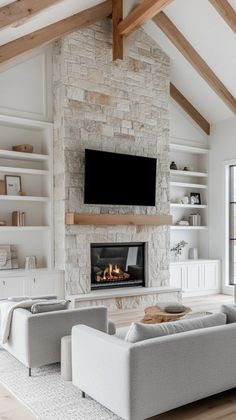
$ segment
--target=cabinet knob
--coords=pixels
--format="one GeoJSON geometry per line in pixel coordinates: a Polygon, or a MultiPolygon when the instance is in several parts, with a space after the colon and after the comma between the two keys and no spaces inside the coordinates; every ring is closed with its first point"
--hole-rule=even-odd
{"type": "Polygon", "coordinates": [[[34,277],[33,282],[36,283],[36,279],[34,277]]]}
{"type": "Polygon", "coordinates": [[[3,284],[5,287],[6,283],[5,280],[3,280],[3,284]]]}

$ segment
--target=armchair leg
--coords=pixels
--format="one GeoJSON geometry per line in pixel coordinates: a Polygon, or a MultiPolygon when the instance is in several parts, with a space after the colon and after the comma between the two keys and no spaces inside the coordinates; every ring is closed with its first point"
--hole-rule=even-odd
{"type": "Polygon", "coordinates": [[[85,398],[86,396],[84,391],[82,391],[82,398],[85,398]]]}
{"type": "Polygon", "coordinates": [[[29,368],[28,371],[29,377],[31,377],[31,368],[29,368]]]}

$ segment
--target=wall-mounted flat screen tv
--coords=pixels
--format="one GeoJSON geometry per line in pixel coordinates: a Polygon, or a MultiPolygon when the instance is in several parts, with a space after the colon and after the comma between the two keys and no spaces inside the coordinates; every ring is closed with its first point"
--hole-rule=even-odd
{"type": "Polygon", "coordinates": [[[150,158],[125,154],[107,152],[85,149],[85,173],[84,200],[85,204],[113,205],[155,206],[156,186],[156,169],[157,163],[155,158],[150,158]]]}

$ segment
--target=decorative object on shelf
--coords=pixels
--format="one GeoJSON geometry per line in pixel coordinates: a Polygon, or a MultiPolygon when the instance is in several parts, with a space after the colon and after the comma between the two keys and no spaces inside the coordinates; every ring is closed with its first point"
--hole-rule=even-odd
{"type": "Polygon", "coordinates": [[[170,251],[175,254],[174,255],[177,262],[178,260],[179,262],[179,258],[182,254],[182,252],[184,248],[188,243],[186,241],[182,240],[173,247],[172,247],[170,251]]]}
{"type": "Polygon", "coordinates": [[[193,171],[193,167],[184,166],[183,171],[191,171],[189,172],[193,171]]]}
{"type": "Polygon", "coordinates": [[[195,193],[191,192],[190,195],[190,200],[191,204],[196,205],[200,205],[201,203],[201,197],[200,193],[195,193]]]}
{"type": "Polygon", "coordinates": [[[29,144],[20,144],[22,145],[18,145],[12,146],[12,150],[14,151],[26,153],[32,153],[33,151],[33,146],[29,144]]]}
{"type": "Polygon", "coordinates": [[[5,195],[5,181],[4,180],[0,180],[0,195],[5,195]]]}
{"type": "Polygon", "coordinates": [[[182,204],[189,204],[189,197],[188,196],[184,196],[182,199],[182,204]]]}
{"type": "Polygon", "coordinates": [[[0,220],[0,228],[2,226],[6,226],[6,222],[4,220],[0,220]]]}
{"type": "Polygon", "coordinates": [[[25,212],[14,211],[13,213],[12,211],[12,226],[25,226],[25,212]]]}
{"type": "Polygon", "coordinates": [[[35,269],[37,266],[37,260],[36,256],[32,255],[28,256],[26,256],[25,259],[25,269],[29,270],[31,269],[35,269]]]}
{"type": "Polygon", "coordinates": [[[201,218],[200,214],[190,214],[189,217],[189,222],[191,226],[201,226],[201,218]]]}
{"type": "Polygon", "coordinates": [[[197,260],[198,258],[198,249],[196,248],[189,248],[189,259],[197,260]]]}
{"type": "Polygon", "coordinates": [[[177,170],[178,169],[176,164],[173,160],[170,165],[170,169],[173,170],[177,170]]]}
{"type": "Polygon", "coordinates": [[[180,220],[176,222],[176,225],[179,226],[189,226],[189,221],[185,220],[180,220]]]}
{"type": "Polygon", "coordinates": [[[5,175],[5,190],[7,195],[11,195],[16,196],[21,194],[21,177],[19,176],[5,175]]]}
{"type": "Polygon", "coordinates": [[[11,249],[11,246],[9,245],[0,245],[0,270],[4,270],[11,269],[12,267],[11,249]]]}

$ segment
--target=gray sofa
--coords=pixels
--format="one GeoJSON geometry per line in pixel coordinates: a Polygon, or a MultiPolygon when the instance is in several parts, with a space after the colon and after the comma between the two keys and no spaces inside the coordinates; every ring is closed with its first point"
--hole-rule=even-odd
{"type": "Polygon", "coordinates": [[[125,420],[143,420],[183,405],[229,389],[235,387],[236,381],[235,353],[236,337],[236,323],[189,331],[150,339],[132,344],[118,338],[110,336],[86,326],[75,326],[72,330],[72,372],[74,385],[125,420]]]}
{"type": "Polygon", "coordinates": [[[29,372],[31,373],[31,368],[61,361],[60,360],[61,340],[62,336],[70,335],[72,327],[79,324],[83,324],[104,332],[108,333],[108,328],[107,307],[97,307],[85,308],[33,314],[28,310],[20,308],[15,309],[13,315],[10,336],[7,343],[2,346],[4,348],[27,367],[30,368],[29,372]]]}

